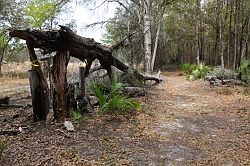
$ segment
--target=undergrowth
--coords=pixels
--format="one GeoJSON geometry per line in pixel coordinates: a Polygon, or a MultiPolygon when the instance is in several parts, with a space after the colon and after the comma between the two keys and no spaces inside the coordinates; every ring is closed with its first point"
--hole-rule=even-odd
{"type": "Polygon", "coordinates": [[[187,74],[187,80],[194,80],[203,78],[209,73],[212,71],[212,68],[202,63],[197,65],[193,64],[185,63],[180,65],[180,69],[186,74],[187,74]]]}
{"type": "Polygon", "coordinates": [[[140,102],[134,99],[130,98],[126,95],[120,93],[121,88],[125,86],[123,83],[120,83],[116,82],[113,78],[113,80],[110,85],[106,86],[99,84],[93,84],[90,88],[93,93],[94,93],[98,100],[99,107],[98,112],[102,114],[112,113],[117,114],[122,114],[127,112],[125,111],[135,110],[139,111],[141,108],[140,102]]]}

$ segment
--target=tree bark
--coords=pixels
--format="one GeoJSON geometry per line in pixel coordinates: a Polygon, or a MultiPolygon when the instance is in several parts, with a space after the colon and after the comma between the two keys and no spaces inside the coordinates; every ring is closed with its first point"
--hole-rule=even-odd
{"type": "Polygon", "coordinates": [[[239,29],[239,25],[240,9],[240,0],[236,0],[235,15],[234,33],[234,52],[233,65],[233,69],[236,69],[237,65],[237,61],[238,53],[239,53],[238,49],[239,45],[238,47],[239,29]]]}
{"type": "Polygon", "coordinates": [[[49,92],[48,85],[44,76],[42,72],[41,66],[37,59],[37,57],[34,50],[34,43],[28,41],[26,42],[30,57],[30,61],[32,62],[32,68],[30,72],[29,71],[29,76],[31,92],[32,99],[33,113],[33,117],[35,122],[44,120],[45,121],[47,117],[47,115],[49,111],[49,92]]]}
{"type": "Polygon", "coordinates": [[[120,70],[126,72],[129,68],[120,61],[114,57],[112,55],[113,50],[118,48],[122,45],[125,40],[133,34],[130,34],[124,38],[120,41],[110,47],[108,47],[94,41],[93,39],[82,37],[76,34],[70,29],[62,25],[60,30],[49,30],[45,31],[33,30],[14,30],[10,32],[10,37],[17,37],[24,40],[33,42],[35,48],[40,48],[44,50],[44,53],[48,53],[56,51],[69,50],[69,55],[77,58],[83,61],[87,60],[87,64],[85,72],[86,76],[87,75],[92,63],[96,59],[98,59],[103,68],[108,71],[109,75],[111,75],[111,66],[114,66],[120,70]]]}
{"type": "Polygon", "coordinates": [[[249,40],[250,26],[250,18],[248,15],[247,29],[247,34],[245,39],[245,43],[243,43],[243,47],[241,53],[241,57],[243,60],[244,56],[244,52],[246,52],[246,58],[247,56],[247,45],[249,40]]]}
{"type": "Polygon", "coordinates": [[[53,104],[54,118],[58,120],[63,120],[68,117],[69,117],[69,107],[67,99],[67,82],[66,77],[67,67],[69,59],[69,52],[66,50],[62,51],[60,51],[57,53],[53,59],[52,73],[53,77],[54,90],[53,95],[53,104]]]}
{"type": "Polygon", "coordinates": [[[152,49],[152,43],[151,38],[152,38],[151,34],[150,23],[150,4],[151,4],[150,0],[144,0],[144,6],[143,4],[144,10],[143,17],[144,23],[144,27],[143,25],[144,31],[144,57],[145,55],[144,67],[145,73],[150,74],[151,74],[151,67],[152,49]]]}
{"type": "Polygon", "coordinates": [[[232,47],[231,49],[232,43],[232,21],[233,17],[232,19],[233,15],[233,1],[230,1],[230,13],[229,26],[229,30],[228,34],[229,32],[227,43],[227,66],[229,69],[231,65],[230,63],[231,59],[232,55],[231,57],[232,53],[231,55],[232,47]]]}
{"type": "Polygon", "coordinates": [[[3,57],[3,53],[0,53],[0,78],[2,75],[2,69],[3,57]]]}
{"type": "Polygon", "coordinates": [[[195,39],[196,55],[196,64],[199,64],[200,62],[200,46],[199,37],[199,33],[200,17],[200,0],[197,0],[196,3],[196,18],[195,33],[195,39]]]}
{"type": "Polygon", "coordinates": [[[34,122],[43,121],[45,121],[47,117],[47,115],[49,111],[49,107],[48,92],[44,93],[43,81],[40,78],[40,74],[37,70],[33,69],[29,71],[28,72],[28,73],[30,85],[32,99],[33,113],[33,118],[34,122]]]}

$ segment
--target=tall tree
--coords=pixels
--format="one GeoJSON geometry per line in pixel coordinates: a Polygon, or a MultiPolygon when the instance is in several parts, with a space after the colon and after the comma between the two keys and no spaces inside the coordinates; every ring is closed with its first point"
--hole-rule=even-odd
{"type": "Polygon", "coordinates": [[[195,37],[196,53],[196,63],[199,64],[200,62],[200,41],[199,36],[200,28],[199,30],[200,24],[200,0],[196,0],[196,17],[195,32],[195,37]]]}

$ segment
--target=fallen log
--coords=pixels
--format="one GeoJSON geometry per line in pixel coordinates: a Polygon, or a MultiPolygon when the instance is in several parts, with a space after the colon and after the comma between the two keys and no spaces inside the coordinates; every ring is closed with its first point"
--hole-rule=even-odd
{"type": "Polygon", "coordinates": [[[1,98],[0,99],[0,106],[4,105],[8,105],[9,103],[9,101],[10,97],[6,97],[8,96],[1,98]]]}
{"type": "Polygon", "coordinates": [[[17,130],[0,130],[0,135],[5,135],[12,136],[16,135],[21,131],[17,130]]]}
{"type": "MultiPolygon", "coordinates": [[[[28,41],[32,43],[34,48],[39,48],[43,50],[44,54],[62,50],[68,50],[70,55],[71,56],[87,62],[85,73],[87,76],[93,61],[96,59],[98,59],[103,68],[111,75],[111,66],[115,66],[117,68],[122,71],[127,71],[129,68],[116,58],[112,56],[112,51],[120,47],[125,39],[124,38],[120,41],[112,46],[108,47],[94,41],[93,39],[89,38],[82,37],[74,33],[72,30],[65,26],[59,26],[62,27],[58,30],[32,30],[28,29],[24,30],[14,30],[10,31],[10,36],[19,38],[28,41]]],[[[132,34],[128,35],[129,38],[132,34]]]]}
{"type": "Polygon", "coordinates": [[[0,104],[0,108],[25,108],[26,106],[25,105],[13,104],[2,104],[1,106],[0,104]]]}
{"type": "MultiPolygon", "coordinates": [[[[96,42],[91,38],[87,38],[80,36],[76,34],[69,28],[65,26],[60,25],[60,30],[32,30],[28,29],[22,30],[14,30],[10,31],[10,36],[19,38],[27,41],[32,44],[33,47],[42,49],[45,54],[57,51],[68,50],[70,56],[77,58],[82,61],[86,63],[85,74],[85,78],[89,74],[92,63],[95,59],[98,59],[101,65],[99,69],[101,68],[106,70],[111,79],[111,66],[113,66],[120,70],[124,72],[128,71],[129,67],[116,58],[112,56],[113,51],[121,47],[126,39],[132,36],[134,33],[129,34],[122,39],[116,43],[110,46],[101,45],[100,43],[96,42]]],[[[143,76],[143,80],[153,80],[157,82],[155,83],[160,83],[162,80],[158,78],[151,76],[143,76]]],[[[41,58],[46,60],[47,58],[41,58]]]]}
{"type": "Polygon", "coordinates": [[[140,87],[125,87],[121,89],[121,92],[126,94],[132,97],[137,97],[144,96],[146,95],[148,91],[144,88],[140,87]]]}

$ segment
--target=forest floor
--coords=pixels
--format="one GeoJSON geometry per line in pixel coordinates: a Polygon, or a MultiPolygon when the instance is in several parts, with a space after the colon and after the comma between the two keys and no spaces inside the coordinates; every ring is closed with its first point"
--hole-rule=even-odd
{"type": "MultiPolygon", "coordinates": [[[[0,139],[7,141],[7,147],[4,151],[0,165],[7,166],[49,165],[53,166],[96,165],[132,165],[136,166],[157,165],[168,165],[172,166],[187,165],[216,165],[220,166],[224,165],[229,166],[250,165],[249,150],[249,145],[250,127],[249,123],[250,105],[249,87],[229,86],[224,86],[214,87],[201,80],[195,81],[186,81],[185,76],[179,76],[180,71],[163,71],[162,75],[164,82],[153,88],[147,96],[139,98],[144,108],[139,113],[115,116],[87,115],[83,122],[73,122],[76,130],[75,132],[67,132],[61,123],[56,123],[49,121],[45,123],[32,123],[32,109],[21,110],[19,109],[0,109],[0,124],[1,130],[14,129],[22,128],[22,132],[14,136],[1,135],[0,139]]],[[[14,99],[15,103],[19,102],[24,104],[31,103],[30,97],[26,98],[28,90],[21,89],[25,92],[14,99]]],[[[24,84],[19,85],[24,88],[24,84]]]]}

